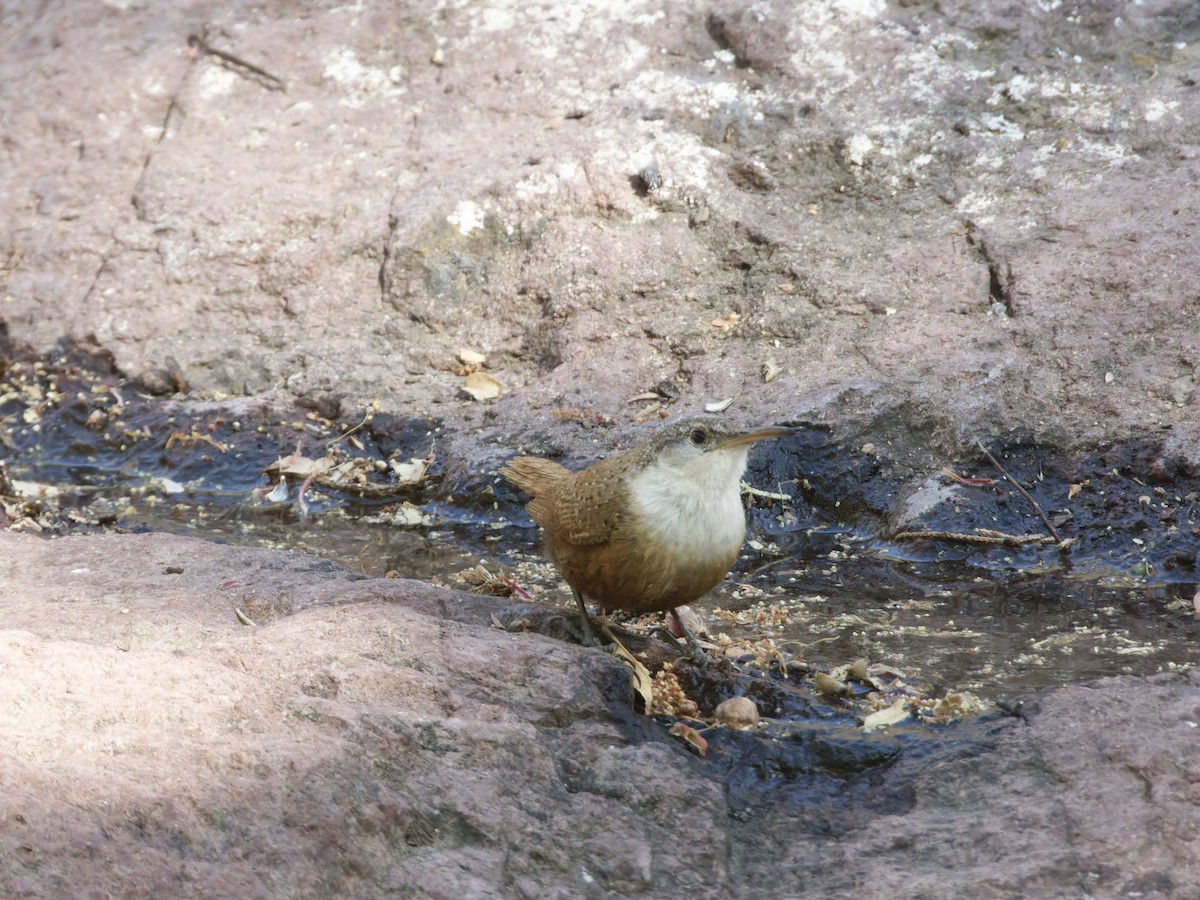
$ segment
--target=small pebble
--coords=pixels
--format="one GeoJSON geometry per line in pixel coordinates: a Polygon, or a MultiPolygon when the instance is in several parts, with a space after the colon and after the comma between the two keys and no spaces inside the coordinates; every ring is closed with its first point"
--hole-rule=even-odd
{"type": "Polygon", "coordinates": [[[819,672],[814,675],[813,680],[814,686],[820,693],[832,696],[848,696],[852,693],[850,687],[845,683],[825,673],[819,672]]]}
{"type": "Polygon", "coordinates": [[[639,171],[638,176],[647,192],[653,192],[661,187],[663,180],[655,164],[648,164],[639,171]]]}
{"type": "Polygon", "coordinates": [[[745,730],[753,727],[759,723],[759,712],[754,702],[746,697],[736,697],[724,701],[716,707],[714,714],[718,723],[735,730],[745,730]]]}

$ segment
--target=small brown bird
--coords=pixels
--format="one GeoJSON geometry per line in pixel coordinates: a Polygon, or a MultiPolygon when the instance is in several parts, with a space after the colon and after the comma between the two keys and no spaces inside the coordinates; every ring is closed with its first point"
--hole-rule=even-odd
{"type": "Polygon", "coordinates": [[[793,428],[770,426],[744,431],[714,420],[689,417],[663,429],[648,442],[605,459],[577,473],[551,460],[519,456],[498,471],[511,483],[533,497],[525,508],[544,531],[548,553],[571,589],[579,607],[586,637],[592,636],[584,598],[597,601],[603,610],[620,609],[635,614],[670,610],[680,622],[675,609],[704,595],[726,575],[742,548],[746,524],[739,490],[751,443],[795,433],[793,428]]]}

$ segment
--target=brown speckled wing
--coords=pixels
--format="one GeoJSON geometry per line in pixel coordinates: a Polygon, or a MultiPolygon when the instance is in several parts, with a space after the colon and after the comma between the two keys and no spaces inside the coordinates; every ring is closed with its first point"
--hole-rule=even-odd
{"type": "Polygon", "coordinates": [[[611,540],[621,521],[621,511],[627,505],[619,470],[620,457],[613,457],[596,464],[563,483],[554,495],[553,516],[559,530],[559,539],[580,546],[604,544],[611,540]]]}

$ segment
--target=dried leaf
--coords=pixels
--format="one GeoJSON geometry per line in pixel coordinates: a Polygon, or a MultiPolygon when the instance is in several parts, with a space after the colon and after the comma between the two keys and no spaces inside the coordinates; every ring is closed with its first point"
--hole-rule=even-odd
{"type": "Polygon", "coordinates": [[[415,457],[406,462],[401,462],[397,460],[392,460],[388,463],[396,477],[398,483],[408,485],[419,484],[423,479],[428,469],[430,462],[430,458],[419,458],[415,457]]]}
{"type": "Polygon", "coordinates": [[[709,324],[713,327],[723,330],[728,330],[736,326],[740,318],[740,314],[736,312],[731,312],[725,316],[713,319],[709,324]]]}
{"type": "Polygon", "coordinates": [[[503,396],[504,392],[503,386],[498,380],[483,372],[476,372],[465,377],[464,390],[473,399],[480,402],[497,399],[503,396]]]}
{"type": "Polygon", "coordinates": [[[697,637],[704,635],[708,635],[709,631],[706,623],[701,615],[688,605],[682,605],[675,608],[675,615],[668,616],[665,623],[671,633],[680,638],[684,638],[685,634],[678,626],[681,622],[686,631],[697,637]]]}
{"type": "MultiPolygon", "coordinates": [[[[191,433],[175,432],[171,434],[165,444],[164,450],[169,450],[177,443],[185,447],[191,447],[199,443],[207,444],[222,453],[228,452],[229,447],[217,441],[208,435],[201,434],[194,429],[191,433]]],[[[32,424],[29,414],[35,412],[32,407],[26,410],[24,417],[27,423],[32,424]]],[[[40,414],[39,413],[34,416],[34,422],[40,414]]]]}
{"type": "Polygon", "coordinates": [[[987,486],[993,484],[995,480],[990,478],[982,477],[966,477],[961,475],[946,467],[941,468],[941,474],[945,477],[957,483],[972,486],[987,486]]]}
{"type": "Polygon", "coordinates": [[[457,352],[457,357],[462,364],[469,366],[482,366],[486,361],[486,355],[467,348],[460,348],[457,352]]]}
{"type": "Polygon", "coordinates": [[[281,475],[280,480],[270,492],[266,494],[265,500],[272,503],[285,503],[288,499],[288,490],[286,477],[281,475]]]}
{"type": "Polygon", "coordinates": [[[870,714],[863,719],[863,731],[868,732],[885,728],[909,718],[909,712],[906,705],[906,700],[898,699],[889,707],[870,714]]]}
{"type": "Polygon", "coordinates": [[[669,729],[668,735],[679,738],[700,756],[704,756],[707,750],[708,742],[697,730],[681,722],[677,722],[669,729]]]}
{"type": "Polygon", "coordinates": [[[653,679],[644,664],[625,648],[606,625],[601,625],[601,631],[612,643],[616,653],[633,671],[633,686],[642,698],[645,711],[650,711],[653,706],[653,679]]]}
{"type": "Polygon", "coordinates": [[[844,682],[828,674],[821,672],[817,672],[813,678],[814,686],[818,692],[826,695],[843,697],[850,696],[851,692],[851,688],[844,682]]]}
{"type": "Polygon", "coordinates": [[[366,518],[366,522],[385,524],[395,526],[428,526],[433,523],[433,519],[427,515],[418,507],[410,503],[402,503],[395,506],[390,506],[380,513],[366,518]]]}
{"type": "Polygon", "coordinates": [[[297,451],[286,457],[282,457],[266,469],[266,473],[277,473],[282,476],[288,476],[298,480],[303,480],[311,476],[318,476],[323,475],[332,469],[338,464],[332,456],[327,456],[317,459],[305,457],[297,451]]]}
{"type": "Polygon", "coordinates": [[[63,492],[61,488],[55,485],[12,479],[9,484],[14,492],[12,496],[23,498],[52,499],[60,496],[63,492]]]}
{"type": "Polygon", "coordinates": [[[323,474],[315,472],[312,477],[314,481],[324,487],[350,492],[358,492],[366,486],[369,476],[374,473],[374,461],[363,458],[351,458],[338,463],[323,474]]]}
{"type": "Polygon", "coordinates": [[[449,576],[453,581],[468,585],[471,593],[485,595],[507,597],[517,593],[525,599],[530,599],[529,594],[502,572],[493,575],[482,563],[449,576]]]}
{"type": "Polygon", "coordinates": [[[705,407],[705,411],[709,413],[719,413],[725,411],[733,402],[733,398],[727,398],[722,400],[706,404],[705,407]]]}
{"type": "Polygon", "coordinates": [[[765,360],[762,366],[762,375],[764,382],[768,383],[776,379],[782,371],[782,368],[776,360],[772,357],[765,360]]]}
{"type": "Polygon", "coordinates": [[[187,490],[186,485],[173,479],[166,477],[148,479],[148,484],[162,494],[167,495],[173,495],[182,493],[187,490]]]}

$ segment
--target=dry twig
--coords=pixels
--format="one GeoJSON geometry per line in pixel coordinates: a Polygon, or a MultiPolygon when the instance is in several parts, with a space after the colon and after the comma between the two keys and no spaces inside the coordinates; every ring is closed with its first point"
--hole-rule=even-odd
{"type": "Polygon", "coordinates": [[[1065,563],[1069,554],[1069,549],[1073,541],[1064,541],[1060,536],[1038,503],[1026,489],[1012,477],[994,456],[987,449],[981,441],[977,440],[977,445],[992,464],[1016,489],[1032,506],[1042,521],[1058,548],[1065,563]]]}
{"type": "Polygon", "coordinates": [[[944,540],[970,544],[1007,546],[1017,548],[1032,544],[1045,544],[1056,543],[1051,536],[1037,534],[1015,535],[979,528],[975,534],[940,531],[927,531],[903,532],[893,535],[893,540],[944,540]]]}
{"type": "Polygon", "coordinates": [[[284,80],[249,62],[233,54],[215,47],[207,41],[208,33],[206,28],[203,33],[197,34],[193,33],[188,36],[188,44],[193,48],[222,60],[232,69],[245,77],[250,76],[268,90],[286,92],[286,84],[284,80]]]}

